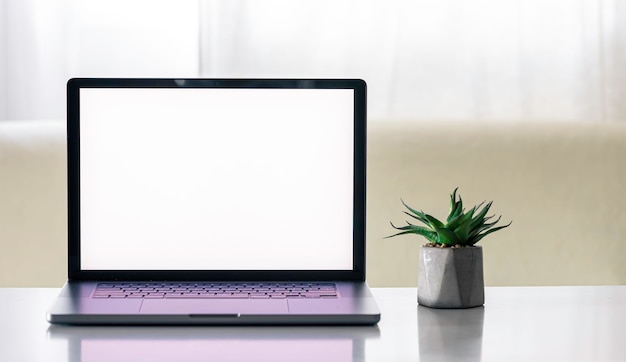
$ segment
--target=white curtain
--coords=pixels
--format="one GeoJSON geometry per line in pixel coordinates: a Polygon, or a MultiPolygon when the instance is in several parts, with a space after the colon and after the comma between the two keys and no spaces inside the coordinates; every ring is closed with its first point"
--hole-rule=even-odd
{"type": "Polygon", "coordinates": [[[369,114],[372,119],[450,120],[465,121],[479,120],[578,121],[626,120],[626,24],[626,1],[616,0],[324,0],[306,1],[275,0],[205,0],[202,23],[207,24],[203,32],[203,76],[249,77],[253,76],[274,77],[303,76],[308,77],[361,77],[369,83],[369,114]]]}
{"type": "Polygon", "coordinates": [[[395,119],[472,121],[477,120],[502,121],[626,121],[626,0],[175,0],[0,0],[0,119],[65,118],[65,81],[72,76],[144,77],[360,77],[369,83],[369,116],[372,121],[395,119]]]}
{"type": "Polygon", "coordinates": [[[0,119],[65,119],[65,84],[70,77],[197,77],[199,73],[199,32],[198,13],[199,5],[197,0],[0,0],[0,119]]]}

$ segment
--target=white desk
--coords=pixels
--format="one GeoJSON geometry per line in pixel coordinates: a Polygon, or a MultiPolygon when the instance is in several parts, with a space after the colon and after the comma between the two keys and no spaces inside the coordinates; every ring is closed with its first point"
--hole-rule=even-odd
{"type": "Polygon", "coordinates": [[[58,289],[0,289],[0,361],[142,361],[146,360],[235,361],[243,360],[266,361],[475,361],[626,361],[626,286],[604,287],[566,287],[486,288],[486,307],[466,310],[434,310],[417,306],[415,288],[395,288],[373,289],[382,312],[382,319],[377,327],[69,327],[50,326],[45,319],[45,312],[57,293],[58,289]]]}

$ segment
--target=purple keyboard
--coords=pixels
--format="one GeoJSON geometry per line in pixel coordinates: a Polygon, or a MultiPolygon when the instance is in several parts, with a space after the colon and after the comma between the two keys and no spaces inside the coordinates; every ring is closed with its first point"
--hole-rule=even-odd
{"type": "Polygon", "coordinates": [[[136,282],[108,282],[98,284],[92,296],[94,298],[177,298],[181,299],[196,298],[219,298],[258,299],[309,298],[334,298],[338,296],[336,285],[331,283],[207,283],[136,282]]]}

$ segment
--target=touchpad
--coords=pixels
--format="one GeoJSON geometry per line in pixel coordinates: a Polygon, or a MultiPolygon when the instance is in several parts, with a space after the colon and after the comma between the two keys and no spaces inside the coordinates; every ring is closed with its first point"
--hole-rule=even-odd
{"type": "Polygon", "coordinates": [[[143,314],[284,314],[288,313],[288,307],[286,299],[265,299],[261,300],[241,299],[145,299],[142,304],[140,311],[143,314]]]}

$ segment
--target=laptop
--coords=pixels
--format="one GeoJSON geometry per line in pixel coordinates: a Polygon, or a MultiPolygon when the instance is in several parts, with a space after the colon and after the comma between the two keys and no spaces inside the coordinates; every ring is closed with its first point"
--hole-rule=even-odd
{"type": "Polygon", "coordinates": [[[381,315],[365,280],[365,173],[366,151],[366,83],[358,79],[123,79],[81,78],[67,81],[68,217],[68,280],[46,315],[49,323],[59,324],[377,324],[381,315]]]}

